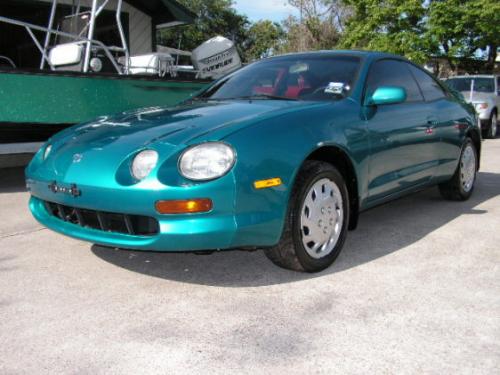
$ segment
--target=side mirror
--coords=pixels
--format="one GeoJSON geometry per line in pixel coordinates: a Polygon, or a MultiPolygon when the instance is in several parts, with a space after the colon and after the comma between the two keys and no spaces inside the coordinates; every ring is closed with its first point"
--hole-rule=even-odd
{"type": "Polygon", "coordinates": [[[393,86],[382,86],[377,88],[371,96],[367,98],[366,105],[381,105],[401,103],[405,101],[407,97],[405,89],[401,87],[393,86]]]}

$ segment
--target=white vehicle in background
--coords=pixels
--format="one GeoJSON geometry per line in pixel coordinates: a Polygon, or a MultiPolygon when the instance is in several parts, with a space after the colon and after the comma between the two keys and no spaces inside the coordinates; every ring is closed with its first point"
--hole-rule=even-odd
{"type": "Polygon", "coordinates": [[[500,105],[500,75],[467,75],[465,76],[457,76],[447,79],[446,82],[451,88],[461,93],[466,101],[470,103],[474,106],[481,124],[484,138],[495,138],[498,130],[498,117],[500,105]]]}

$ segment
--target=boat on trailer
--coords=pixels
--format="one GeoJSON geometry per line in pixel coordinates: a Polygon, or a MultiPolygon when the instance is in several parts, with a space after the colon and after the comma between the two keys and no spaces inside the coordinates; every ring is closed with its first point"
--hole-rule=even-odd
{"type": "Polygon", "coordinates": [[[239,68],[242,62],[232,41],[220,36],[209,39],[192,52],[156,45],[156,31],[162,28],[193,23],[197,16],[174,0],[38,0],[4,0],[0,6],[0,158],[17,153],[25,154],[33,152],[53,134],[69,126],[102,116],[138,108],[174,105],[205,87],[212,80],[239,68]],[[39,25],[41,19],[46,19],[46,26],[39,25]]]}

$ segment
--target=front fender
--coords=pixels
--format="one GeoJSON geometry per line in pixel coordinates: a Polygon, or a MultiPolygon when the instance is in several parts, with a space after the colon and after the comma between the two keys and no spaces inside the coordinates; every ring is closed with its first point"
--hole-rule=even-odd
{"type": "MultiPolygon", "coordinates": [[[[235,197],[237,236],[235,243],[252,245],[256,236],[265,237],[269,243],[275,244],[279,242],[284,225],[291,192],[297,175],[304,161],[317,149],[327,146],[334,146],[347,152],[358,175],[367,167],[365,152],[368,146],[364,124],[356,111],[342,111],[342,121],[337,115],[336,104],[309,111],[295,113],[293,117],[284,116],[280,118],[275,118],[241,130],[228,136],[224,140],[234,146],[239,157],[234,169],[235,187],[235,197]],[[283,181],[280,186],[262,189],[256,189],[253,184],[255,181],[278,177],[283,181]],[[353,155],[349,151],[351,146],[362,143],[364,152],[353,155]],[[263,223],[261,227],[255,225],[255,223],[263,223]]],[[[363,179],[358,179],[363,186],[363,179]]]]}

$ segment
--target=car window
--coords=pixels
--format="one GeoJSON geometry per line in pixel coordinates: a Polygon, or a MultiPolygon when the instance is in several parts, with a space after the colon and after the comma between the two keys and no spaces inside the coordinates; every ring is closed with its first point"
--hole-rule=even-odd
{"type": "Polygon", "coordinates": [[[497,79],[497,94],[500,95],[500,76],[498,76],[497,79]]]}
{"type": "Polygon", "coordinates": [[[200,94],[199,98],[205,98],[217,100],[225,100],[259,96],[267,96],[271,99],[278,98],[312,100],[337,100],[349,95],[354,86],[360,64],[360,60],[357,56],[291,56],[267,59],[252,64],[224,78],[200,94]]]}
{"type": "Polygon", "coordinates": [[[424,101],[417,84],[409,71],[406,67],[404,62],[389,59],[375,62],[370,69],[366,84],[365,95],[367,97],[371,96],[378,87],[385,86],[396,86],[404,88],[406,91],[407,97],[406,102],[411,102],[424,101]]]}
{"type": "Polygon", "coordinates": [[[495,92],[494,91],[494,79],[475,79],[475,91],[491,93],[495,92]]]}
{"type": "Polygon", "coordinates": [[[446,81],[448,85],[456,90],[463,92],[472,90],[476,92],[493,93],[494,91],[494,78],[474,77],[469,77],[467,78],[451,78],[446,81]]]}
{"type": "Polygon", "coordinates": [[[421,69],[414,66],[408,63],[408,65],[418,83],[426,101],[431,101],[446,97],[446,94],[441,87],[434,78],[432,78],[429,74],[425,72],[421,69]]]}

